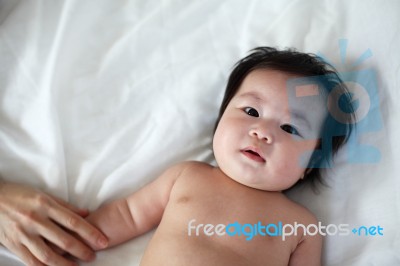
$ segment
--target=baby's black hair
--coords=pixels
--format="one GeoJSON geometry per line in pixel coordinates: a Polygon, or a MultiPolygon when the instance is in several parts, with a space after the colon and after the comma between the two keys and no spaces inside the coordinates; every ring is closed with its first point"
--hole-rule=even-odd
{"type": "MultiPolygon", "coordinates": [[[[331,149],[322,149],[322,152],[314,152],[309,162],[304,178],[297,183],[310,182],[315,189],[316,183],[326,184],[322,181],[321,170],[321,166],[331,162],[332,157],[346,142],[350,136],[355,119],[354,109],[351,103],[349,90],[338,74],[334,67],[323,60],[314,54],[305,53],[299,52],[294,49],[279,50],[271,47],[258,47],[250,51],[251,54],[237,62],[229,78],[214,130],[214,133],[226,108],[239,89],[246,76],[252,71],[259,69],[263,69],[276,70],[302,77],[317,77],[319,82],[325,89],[328,93],[333,89],[340,95],[348,96],[344,102],[341,98],[341,108],[345,105],[348,115],[343,118],[341,122],[343,128],[340,135],[332,137],[331,149]]],[[[326,118],[322,129],[321,136],[331,136],[338,122],[332,120],[328,114],[326,118]]],[[[320,143],[316,150],[321,148],[321,140],[320,143]]]]}

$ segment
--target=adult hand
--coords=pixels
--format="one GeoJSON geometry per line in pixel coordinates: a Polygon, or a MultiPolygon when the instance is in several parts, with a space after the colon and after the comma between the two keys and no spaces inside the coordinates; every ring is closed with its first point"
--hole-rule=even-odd
{"type": "Polygon", "coordinates": [[[104,235],[97,229],[86,221],[84,217],[88,215],[88,211],[77,208],[61,200],[34,189],[21,185],[10,183],[0,183],[0,243],[21,258],[23,262],[29,265],[55,265],[59,266],[70,265],[78,265],[72,260],[68,259],[60,254],[61,252],[56,247],[83,261],[90,261],[94,259],[95,255],[92,249],[101,249],[106,247],[108,242],[104,235]]]}

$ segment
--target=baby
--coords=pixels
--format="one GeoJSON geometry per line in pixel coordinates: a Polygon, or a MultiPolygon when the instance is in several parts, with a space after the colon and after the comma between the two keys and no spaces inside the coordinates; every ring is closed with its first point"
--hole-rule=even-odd
{"type": "Polygon", "coordinates": [[[325,130],[330,130],[327,107],[328,93],[333,89],[348,95],[346,87],[331,67],[315,56],[290,50],[279,50],[267,47],[260,47],[253,50],[251,54],[238,62],[230,77],[217,121],[213,142],[213,148],[217,167],[201,162],[184,162],[171,167],[154,181],[128,197],[106,204],[86,218],[109,237],[109,248],[158,227],[141,260],[141,265],[305,265],[321,265],[322,236],[318,234],[306,234],[305,229],[308,225],[319,223],[310,211],[287,198],[282,192],[292,187],[297,183],[320,178],[319,165],[344,143],[350,131],[350,118],[347,124],[347,130],[344,135],[331,139],[331,152],[321,152],[322,140],[325,130]],[[297,233],[282,238],[277,225],[302,224],[297,229],[297,233]],[[301,101],[296,102],[296,97],[308,98],[313,99],[305,104],[301,101]],[[272,227],[265,224],[276,225],[272,227]]]}

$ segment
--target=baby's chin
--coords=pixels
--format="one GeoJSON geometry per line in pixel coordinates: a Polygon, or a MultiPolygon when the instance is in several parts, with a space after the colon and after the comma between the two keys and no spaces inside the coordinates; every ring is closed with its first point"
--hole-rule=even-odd
{"type": "Polygon", "coordinates": [[[268,192],[280,192],[285,189],[282,189],[269,185],[265,184],[253,183],[247,181],[249,180],[245,180],[231,177],[231,179],[235,181],[240,184],[249,188],[260,190],[268,192]]]}
{"type": "Polygon", "coordinates": [[[259,183],[255,182],[258,180],[245,179],[241,178],[236,178],[230,177],[230,178],[238,183],[247,187],[251,188],[268,192],[281,192],[286,190],[294,186],[296,184],[271,184],[263,182],[259,183]]]}
{"type": "Polygon", "coordinates": [[[274,180],[269,180],[269,181],[261,178],[257,175],[241,175],[237,172],[233,171],[229,171],[229,169],[225,169],[219,165],[215,166],[222,172],[229,178],[234,181],[246,187],[264,191],[269,192],[281,192],[293,186],[295,184],[279,184],[275,182],[271,182],[274,180]]]}

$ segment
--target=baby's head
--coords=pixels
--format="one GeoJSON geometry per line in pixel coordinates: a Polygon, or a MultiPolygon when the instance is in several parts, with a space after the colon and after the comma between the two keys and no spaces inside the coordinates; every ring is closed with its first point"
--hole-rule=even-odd
{"type": "MultiPolygon", "coordinates": [[[[251,54],[238,62],[230,75],[225,94],[216,124],[213,145],[215,157],[219,167],[227,175],[238,182],[250,187],[270,191],[282,191],[290,188],[300,181],[321,181],[320,166],[326,161],[330,161],[330,157],[344,144],[350,133],[353,119],[352,112],[342,120],[344,130],[343,135],[331,138],[332,150],[322,149],[316,152],[321,146],[321,136],[332,136],[335,124],[329,117],[327,109],[328,99],[333,97],[327,97],[333,88],[338,95],[350,95],[345,85],[341,80],[333,67],[326,63],[315,55],[302,53],[292,50],[279,50],[268,47],[260,47],[253,50],[251,54]],[[306,99],[309,95],[315,96],[306,101],[297,100],[298,97],[306,99]]],[[[341,107],[345,106],[346,110],[353,110],[350,101],[346,96],[345,100],[341,99],[341,107]]]]}

